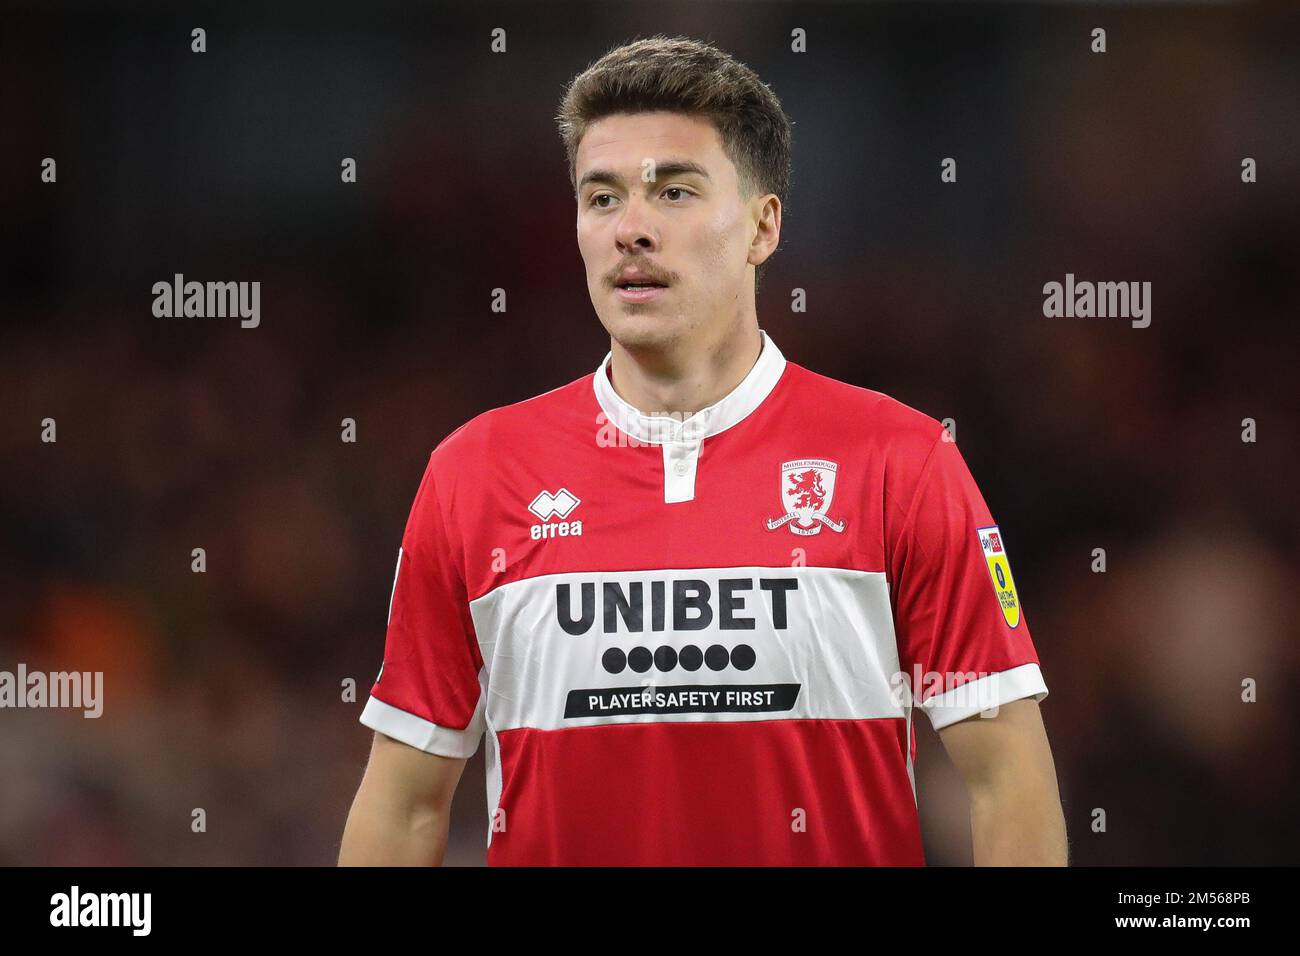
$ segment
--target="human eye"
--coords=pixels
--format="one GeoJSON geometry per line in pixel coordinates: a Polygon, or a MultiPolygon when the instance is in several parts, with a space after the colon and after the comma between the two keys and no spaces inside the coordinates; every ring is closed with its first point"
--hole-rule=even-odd
{"type": "Polygon", "coordinates": [[[588,200],[588,205],[600,209],[610,208],[606,205],[599,205],[598,200],[605,198],[615,198],[612,193],[604,192],[593,194],[588,200]]]}
{"type": "Polygon", "coordinates": [[[666,195],[671,192],[681,193],[687,196],[691,195],[691,192],[683,187],[679,186],[670,186],[663,191],[663,194],[666,195]]]}

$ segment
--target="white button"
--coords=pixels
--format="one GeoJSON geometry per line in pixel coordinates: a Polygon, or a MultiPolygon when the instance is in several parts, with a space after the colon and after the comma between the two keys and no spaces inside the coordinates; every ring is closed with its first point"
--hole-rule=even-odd
{"type": "Polygon", "coordinates": [[[689,469],[689,464],[683,460],[678,460],[674,466],[674,472],[679,476],[685,476],[689,469]]]}

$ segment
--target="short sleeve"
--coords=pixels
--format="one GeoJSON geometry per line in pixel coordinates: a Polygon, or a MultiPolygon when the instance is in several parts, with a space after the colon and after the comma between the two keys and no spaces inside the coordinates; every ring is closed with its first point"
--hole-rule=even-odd
{"type": "Polygon", "coordinates": [[[889,576],[901,664],[910,679],[914,697],[936,730],[1001,704],[1031,696],[1040,701],[1048,694],[1012,574],[1005,536],[997,526],[957,446],[941,432],[921,469],[913,500],[897,533],[889,562],[889,576]]]}
{"type": "Polygon", "coordinates": [[[482,691],[479,678],[482,665],[462,575],[444,521],[435,481],[439,453],[433,452],[412,506],[400,547],[389,608],[383,663],[360,719],[363,724],[418,749],[443,756],[465,758],[475,754],[484,730],[482,691]]]}

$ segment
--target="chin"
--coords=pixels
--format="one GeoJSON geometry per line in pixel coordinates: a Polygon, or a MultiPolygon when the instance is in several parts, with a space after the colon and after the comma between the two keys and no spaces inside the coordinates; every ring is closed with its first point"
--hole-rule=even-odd
{"type": "Polygon", "coordinates": [[[674,346],[682,337],[686,330],[680,316],[675,313],[661,312],[655,309],[640,310],[616,307],[613,314],[601,314],[600,320],[612,338],[627,351],[660,350],[674,346]]]}

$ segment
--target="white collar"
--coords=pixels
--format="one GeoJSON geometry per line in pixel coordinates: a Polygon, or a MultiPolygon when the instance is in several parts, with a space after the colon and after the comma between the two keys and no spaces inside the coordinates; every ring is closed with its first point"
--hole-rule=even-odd
{"type": "Polygon", "coordinates": [[[757,408],[771,392],[784,372],[786,359],[764,330],[760,329],[763,344],[757,361],[742,381],[729,393],[717,402],[683,419],[666,415],[645,415],[618,395],[612,385],[608,372],[612,351],[606,355],[594,377],[594,389],[597,400],[608,421],[637,441],[654,444],[700,440],[715,435],[740,422],[757,408]]]}

